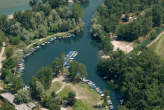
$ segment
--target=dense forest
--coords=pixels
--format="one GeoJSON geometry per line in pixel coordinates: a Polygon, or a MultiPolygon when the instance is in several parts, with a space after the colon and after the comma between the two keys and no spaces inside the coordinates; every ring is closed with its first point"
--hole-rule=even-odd
{"type": "Polygon", "coordinates": [[[93,18],[92,21],[92,26],[91,30],[93,37],[99,39],[100,41],[102,40],[104,36],[109,36],[109,33],[112,33],[116,35],[118,40],[132,41],[136,40],[139,37],[147,35],[154,27],[160,27],[160,25],[164,23],[164,1],[162,0],[106,0],[97,10],[97,12],[93,18]]]}
{"type": "Polygon", "coordinates": [[[162,0],[105,0],[104,4],[103,4],[98,8],[96,13],[92,20],[92,25],[91,29],[92,35],[99,43],[100,47],[106,52],[110,52],[110,58],[105,60],[101,60],[97,66],[97,72],[98,74],[114,84],[115,88],[119,90],[124,100],[123,104],[119,106],[119,110],[164,110],[164,102],[163,104],[164,97],[163,92],[164,94],[164,68],[163,70],[164,65],[163,61],[161,61],[157,55],[151,51],[147,49],[143,49],[143,51],[138,52],[134,52],[130,54],[126,54],[119,50],[115,52],[111,52],[112,46],[110,42],[110,37],[109,39],[110,34],[117,36],[117,40],[132,41],[136,40],[140,37],[144,37],[149,34],[153,30],[157,28],[157,27],[161,27],[164,23],[164,1],[162,0]],[[108,44],[108,46],[105,45],[108,44]]]}
{"type": "Polygon", "coordinates": [[[144,50],[142,53],[138,54],[134,54],[130,56],[129,55],[125,55],[123,52],[119,51],[115,52],[111,54],[110,59],[107,60],[103,60],[98,64],[97,69],[99,75],[108,77],[108,80],[112,80],[116,88],[116,89],[120,90],[121,93],[123,97],[124,101],[123,105],[119,107],[119,110],[163,110],[164,108],[164,79],[164,64],[159,59],[159,57],[152,52],[148,50],[144,50]]]}
{"type": "Polygon", "coordinates": [[[11,44],[17,45],[21,41],[26,43],[27,44],[32,40],[38,38],[42,38],[47,36],[47,35],[59,32],[65,32],[74,29],[74,32],[77,33],[81,31],[83,26],[83,24],[81,18],[83,15],[83,7],[82,9],[79,3],[74,3],[72,7],[72,11],[68,6],[68,1],[64,0],[41,0],[43,1],[37,0],[31,0],[30,3],[29,3],[32,9],[31,9],[24,11],[19,11],[14,13],[14,18],[9,20],[7,15],[0,15],[0,27],[1,33],[4,32],[6,36],[10,36],[8,38],[11,44]]]}

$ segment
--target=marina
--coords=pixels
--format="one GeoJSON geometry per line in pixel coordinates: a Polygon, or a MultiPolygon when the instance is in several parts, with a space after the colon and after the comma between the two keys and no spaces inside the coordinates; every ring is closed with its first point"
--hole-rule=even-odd
{"type": "Polygon", "coordinates": [[[70,51],[66,56],[64,60],[64,65],[66,68],[70,68],[69,67],[71,63],[75,58],[78,54],[78,52],[76,51],[70,51]]]}
{"type": "MultiPolygon", "coordinates": [[[[91,19],[96,11],[97,7],[105,1],[103,0],[90,0],[90,2],[88,5],[84,6],[84,16],[82,20],[83,20],[85,24],[84,27],[84,31],[78,35],[72,34],[64,36],[52,36],[52,40],[51,38],[45,41],[39,41],[42,42],[38,44],[27,50],[23,58],[26,61],[19,62],[18,66],[17,64],[17,69],[18,71],[23,73],[22,76],[25,83],[27,86],[29,81],[32,76],[36,76],[37,71],[42,67],[48,65],[57,57],[63,52],[68,52],[71,50],[76,50],[78,51],[78,55],[76,58],[76,60],[81,62],[85,64],[87,67],[88,76],[87,79],[95,83],[93,84],[89,83],[93,89],[97,91],[103,96],[102,91],[102,90],[106,89],[109,90],[110,94],[109,93],[111,102],[109,100],[109,103],[113,102],[112,103],[111,107],[114,107],[114,110],[116,110],[118,105],[120,104],[120,95],[118,91],[114,90],[113,86],[109,84],[108,84],[101,78],[96,74],[96,66],[99,60],[98,53],[99,49],[95,46],[93,41],[91,39],[90,27],[91,23],[91,19]],[[78,39],[68,39],[71,37],[78,37],[78,39]],[[56,40],[58,39],[67,39],[65,40],[56,40]]],[[[15,12],[12,8],[12,12],[8,9],[4,11],[2,10],[0,11],[6,14],[11,14],[15,12]]],[[[20,9],[19,7],[15,10],[22,10],[27,9],[27,7],[22,5],[20,9]]],[[[74,59],[72,58],[71,57],[70,61],[74,59]]]]}
{"type": "Polygon", "coordinates": [[[46,46],[44,45],[49,44],[53,42],[58,39],[67,38],[76,37],[76,35],[74,34],[70,34],[72,35],[69,35],[61,37],[55,37],[51,38],[47,41],[44,42],[39,45],[39,44],[33,48],[30,49],[29,52],[25,53],[23,57],[24,58],[25,58],[33,54],[36,50],[41,48],[41,46],[46,46]]]}

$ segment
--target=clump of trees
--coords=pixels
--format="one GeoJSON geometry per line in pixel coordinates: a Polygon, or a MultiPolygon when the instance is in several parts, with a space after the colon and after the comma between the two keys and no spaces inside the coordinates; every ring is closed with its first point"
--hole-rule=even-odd
{"type": "Polygon", "coordinates": [[[14,106],[13,106],[9,103],[6,101],[5,100],[3,104],[0,108],[0,110],[15,110],[14,106]]]}
{"type": "Polygon", "coordinates": [[[108,60],[103,60],[98,64],[97,69],[98,73],[102,76],[106,76],[110,79],[107,80],[113,80],[116,88],[120,90],[120,91],[123,96],[124,101],[123,105],[119,107],[119,110],[132,110],[130,109],[137,110],[143,110],[156,109],[160,110],[164,109],[164,102],[163,104],[164,97],[163,93],[164,89],[164,84],[163,77],[164,79],[163,71],[164,73],[163,65],[164,67],[163,62],[160,61],[159,57],[152,52],[148,50],[144,50],[143,52],[139,54],[133,53],[133,55],[126,55],[122,52],[121,51],[113,52],[113,53],[108,60]]]}
{"type": "Polygon", "coordinates": [[[73,61],[70,66],[69,69],[68,78],[72,81],[77,81],[86,77],[87,75],[87,70],[85,65],[77,62],[75,61],[73,61]]]}
{"type": "Polygon", "coordinates": [[[82,30],[83,24],[81,18],[83,14],[83,8],[77,3],[73,4],[73,6],[72,10],[69,9],[67,4],[68,4],[67,0],[59,0],[61,1],[55,0],[30,0],[30,1],[29,5],[33,8],[28,10],[22,11],[18,11],[14,13],[14,18],[12,19],[8,19],[7,15],[0,15],[0,30],[4,32],[5,34],[11,36],[9,37],[8,37],[11,44],[16,45],[17,45],[22,41],[26,44],[30,43],[30,41],[37,38],[41,38],[45,37],[50,34],[59,32],[63,32],[68,31],[74,29],[74,31],[78,33],[82,30]]]}
{"type": "Polygon", "coordinates": [[[100,39],[105,36],[107,35],[108,37],[109,33],[117,34],[119,40],[132,41],[136,40],[139,37],[144,36],[150,32],[154,27],[158,27],[162,24],[164,23],[164,15],[162,14],[164,11],[162,8],[163,6],[163,1],[161,0],[153,1],[155,0],[145,0],[144,2],[141,0],[133,0],[133,2],[129,0],[106,0],[97,10],[97,12],[93,18],[92,21],[92,25],[91,30],[93,37],[100,39]],[[125,23],[121,23],[121,20],[123,15],[125,15],[125,21],[128,21],[125,23]],[[133,14],[133,17],[129,16],[131,14],[133,14]],[[129,20],[130,18],[131,17],[132,21],[129,20]],[[144,14],[140,14],[143,13],[144,11],[144,14]]]}
{"type": "Polygon", "coordinates": [[[16,97],[15,97],[14,101],[16,104],[27,103],[31,101],[30,95],[28,91],[24,90],[19,90],[17,93],[16,97]]]}
{"type": "Polygon", "coordinates": [[[9,50],[7,50],[8,55],[7,53],[8,60],[7,58],[3,63],[3,66],[2,71],[1,78],[7,85],[8,83],[8,85],[7,89],[12,92],[15,93],[18,91],[16,90],[22,89],[24,85],[23,81],[21,77],[18,77],[14,74],[17,74],[15,68],[17,64],[17,63],[16,59],[12,58],[11,55],[12,57],[12,52],[10,52],[10,48],[9,50]]]}
{"type": "MultiPolygon", "coordinates": [[[[65,73],[64,67],[64,63],[65,55],[66,54],[62,53],[60,58],[55,58],[55,59],[51,65],[44,67],[38,70],[38,73],[36,77],[32,77],[29,84],[30,86],[30,93],[31,97],[37,100],[44,106],[50,109],[51,110],[60,110],[60,105],[64,103],[65,103],[69,106],[73,106],[75,104],[76,100],[75,96],[77,95],[73,92],[69,92],[67,97],[64,97],[64,101],[62,101],[61,97],[55,94],[57,93],[53,92],[51,94],[47,94],[46,91],[47,90],[49,89],[52,82],[53,77],[57,77],[59,74],[63,74],[64,71],[65,73]]],[[[87,71],[85,65],[77,62],[75,61],[73,61],[70,66],[68,74],[68,76],[71,80],[72,81],[81,79],[87,76],[87,71]]],[[[27,93],[25,97],[24,94],[18,94],[15,100],[15,101],[19,103],[26,98],[27,98],[27,93]],[[22,95],[23,95],[21,99],[20,96],[22,95]]]]}

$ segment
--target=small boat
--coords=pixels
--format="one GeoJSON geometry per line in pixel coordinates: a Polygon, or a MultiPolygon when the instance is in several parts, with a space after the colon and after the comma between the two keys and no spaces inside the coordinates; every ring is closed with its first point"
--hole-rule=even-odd
{"type": "Polygon", "coordinates": [[[97,87],[96,90],[98,93],[100,90],[100,88],[97,87]]]}
{"type": "Polygon", "coordinates": [[[37,49],[41,47],[40,46],[36,46],[37,49]]]}
{"type": "Polygon", "coordinates": [[[75,37],[76,36],[73,32],[72,35],[72,37],[75,37]]]}
{"type": "Polygon", "coordinates": [[[104,94],[101,94],[101,97],[104,97],[104,94]]]}
{"type": "Polygon", "coordinates": [[[110,100],[108,100],[108,104],[111,105],[112,105],[112,101],[110,100]]]}
{"type": "Polygon", "coordinates": [[[110,110],[113,110],[114,108],[114,106],[112,104],[110,107],[110,110]]]}
{"type": "Polygon", "coordinates": [[[43,46],[46,44],[44,43],[40,44],[43,46]]]}
{"type": "Polygon", "coordinates": [[[50,41],[54,41],[55,39],[54,38],[50,38],[50,41]]]}
{"type": "Polygon", "coordinates": [[[103,79],[106,80],[109,78],[106,76],[104,76],[103,79]]]}

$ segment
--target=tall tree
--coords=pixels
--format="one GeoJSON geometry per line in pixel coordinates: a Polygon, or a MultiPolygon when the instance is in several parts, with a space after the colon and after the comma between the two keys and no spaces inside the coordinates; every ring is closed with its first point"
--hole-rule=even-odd
{"type": "Polygon", "coordinates": [[[42,67],[38,72],[38,78],[45,88],[49,88],[53,77],[52,73],[52,69],[49,67],[42,67]]]}

